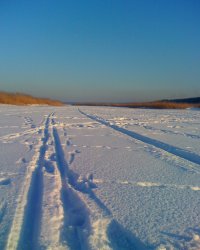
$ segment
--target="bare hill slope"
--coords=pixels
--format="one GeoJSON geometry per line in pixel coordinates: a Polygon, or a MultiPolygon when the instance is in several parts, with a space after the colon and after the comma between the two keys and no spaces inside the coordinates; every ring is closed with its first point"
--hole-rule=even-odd
{"type": "Polygon", "coordinates": [[[3,104],[20,105],[29,105],[33,104],[37,105],[47,104],[45,105],[59,106],[63,105],[63,103],[59,101],[55,100],[53,100],[46,98],[40,98],[34,97],[30,95],[19,93],[9,93],[0,91],[0,103],[3,104]]]}

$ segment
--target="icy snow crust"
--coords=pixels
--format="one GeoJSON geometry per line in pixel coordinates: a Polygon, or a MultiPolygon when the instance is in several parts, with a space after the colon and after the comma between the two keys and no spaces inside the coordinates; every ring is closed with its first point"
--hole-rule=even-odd
{"type": "Polygon", "coordinates": [[[155,249],[159,250],[186,249],[200,249],[200,127],[200,110],[154,110],[100,107],[56,107],[38,106],[20,107],[5,105],[0,105],[0,249],[32,250],[55,249],[83,250],[110,249],[118,250],[129,249],[155,249]]]}

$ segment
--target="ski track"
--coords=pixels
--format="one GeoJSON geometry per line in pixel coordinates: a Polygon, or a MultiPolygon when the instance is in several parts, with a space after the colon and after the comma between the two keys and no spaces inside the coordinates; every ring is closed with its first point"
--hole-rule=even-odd
{"type": "MultiPolygon", "coordinates": [[[[114,121],[116,125],[123,126],[129,126],[131,125],[146,129],[148,132],[148,130],[156,132],[160,132],[165,134],[178,135],[184,136],[187,137],[194,139],[200,139],[200,136],[198,135],[182,132],[178,131],[174,131],[167,129],[162,129],[150,126],[151,125],[146,125],[149,123],[147,122],[129,122],[132,120],[122,117],[116,117],[118,118],[108,119],[109,122],[113,122],[114,121]]],[[[173,126],[172,126],[172,128],[178,128],[173,126]]]]}
{"type": "Polygon", "coordinates": [[[153,139],[135,132],[126,129],[113,124],[102,118],[95,115],[89,114],[87,114],[79,109],[78,109],[80,113],[89,118],[102,124],[115,130],[123,134],[130,136],[130,137],[147,144],[155,147],[162,150],[166,151],[166,152],[176,156],[193,163],[200,165],[200,156],[194,153],[168,144],[155,139],[153,139]]]}
{"type": "Polygon", "coordinates": [[[41,226],[40,245],[46,249],[51,250],[57,249],[61,250],[68,249],[65,247],[60,243],[60,235],[61,227],[63,223],[64,213],[62,204],[60,191],[62,184],[60,178],[59,172],[56,165],[55,153],[55,149],[53,139],[53,133],[51,127],[49,134],[48,149],[45,156],[44,169],[44,191],[43,198],[42,207],[44,207],[43,214],[41,222],[41,226]]]}
{"type": "Polygon", "coordinates": [[[61,232],[61,241],[66,243],[70,250],[80,250],[78,249],[93,250],[100,249],[104,250],[119,249],[138,249],[142,250],[146,248],[139,240],[124,229],[112,216],[111,212],[105,205],[96,195],[93,189],[97,188],[92,174],[88,174],[88,176],[80,176],[69,167],[73,162],[76,155],[79,151],[70,152],[69,162],[66,161],[64,153],[55,121],[54,120],[53,133],[56,156],[57,166],[60,173],[60,177],[62,185],[61,190],[61,196],[64,212],[63,228],[61,232]]]}
{"type": "MultiPolygon", "coordinates": [[[[53,139],[51,143],[54,146],[53,153],[48,159],[55,159],[57,168],[60,178],[59,186],[60,184],[60,197],[63,206],[62,213],[63,223],[60,224],[60,244],[72,250],[85,249],[92,249],[90,250],[103,249],[108,250],[113,249],[112,245],[112,241],[117,241],[114,239],[115,235],[115,228],[116,226],[120,228],[119,232],[123,240],[117,244],[115,243],[117,249],[124,249],[123,245],[125,241],[131,249],[137,243],[141,247],[138,249],[145,249],[143,245],[136,240],[129,236],[121,226],[113,219],[110,211],[96,195],[93,189],[97,187],[93,180],[92,174],[88,174],[88,176],[81,176],[74,172],[70,167],[79,151],[68,152],[70,153],[69,161],[66,160],[57,128],[58,127],[54,118],[52,121],[52,135],[53,139]]],[[[66,129],[65,132],[67,134],[66,129]]]]}
{"type": "MultiPolygon", "coordinates": [[[[54,126],[53,130],[53,134],[55,146],[57,166],[59,171],[62,185],[61,190],[61,197],[63,205],[64,213],[64,222],[61,234],[61,240],[67,244],[70,249],[89,249],[89,245],[88,238],[90,231],[89,211],[87,206],[84,202],[80,197],[77,190],[77,183],[78,175],[69,169],[69,165],[65,159],[63,150],[61,144],[57,129],[54,126]]],[[[83,183],[83,187],[78,190],[83,192],[84,185],[83,183]]]]}
{"type": "Polygon", "coordinates": [[[41,170],[44,159],[46,148],[46,144],[48,140],[48,135],[49,115],[46,120],[44,125],[45,127],[43,136],[39,142],[32,160],[27,168],[27,170],[21,192],[18,198],[18,203],[8,239],[6,249],[12,250],[17,249],[21,250],[26,249],[34,249],[37,244],[37,237],[36,233],[39,233],[39,226],[38,226],[41,214],[41,210],[42,188],[42,172],[41,170]],[[31,219],[34,218],[34,220],[31,219]]]}

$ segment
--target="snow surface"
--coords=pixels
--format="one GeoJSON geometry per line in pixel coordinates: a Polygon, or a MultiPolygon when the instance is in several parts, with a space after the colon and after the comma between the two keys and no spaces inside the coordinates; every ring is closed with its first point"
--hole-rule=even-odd
{"type": "Polygon", "coordinates": [[[82,250],[111,249],[117,250],[130,249],[154,249],[158,250],[187,249],[200,249],[200,118],[200,110],[157,110],[118,108],[100,107],[77,107],[69,106],[61,107],[31,106],[21,107],[5,105],[0,105],[0,112],[0,249],[25,250],[61,249],[82,250]]]}

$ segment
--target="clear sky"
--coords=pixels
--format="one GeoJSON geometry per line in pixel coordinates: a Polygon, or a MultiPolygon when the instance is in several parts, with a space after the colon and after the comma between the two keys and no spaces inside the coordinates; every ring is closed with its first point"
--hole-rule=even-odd
{"type": "Polygon", "coordinates": [[[200,0],[194,0],[53,0],[0,0],[0,90],[7,91],[29,93],[38,96],[49,97],[69,101],[141,101],[157,99],[200,96],[200,0]]]}

